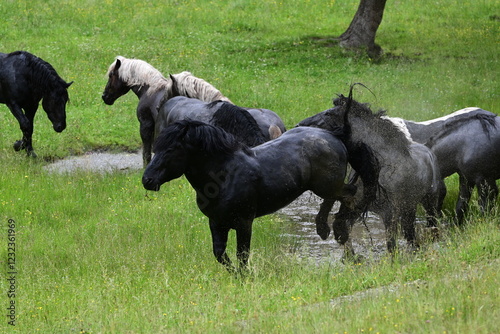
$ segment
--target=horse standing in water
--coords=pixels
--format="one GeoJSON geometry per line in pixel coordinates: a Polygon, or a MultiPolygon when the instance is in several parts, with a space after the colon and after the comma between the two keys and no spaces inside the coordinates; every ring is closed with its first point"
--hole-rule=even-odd
{"type": "MultiPolygon", "coordinates": [[[[459,193],[455,210],[457,223],[462,225],[474,186],[477,187],[480,207],[484,212],[491,208],[496,200],[499,191],[495,181],[500,178],[500,118],[493,113],[479,108],[466,108],[443,117],[422,122],[416,122],[398,119],[404,122],[412,137],[416,141],[427,145],[436,156],[442,179],[457,172],[459,176],[459,193]]],[[[443,201],[446,194],[445,188],[439,201],[438,210],[441,210],[443,201]]]]}
{"type": "Polygon", "coordinates": [[[154,140],[156,118],[160,106],[173,97],[181,95],[199,99],[205,102],[210,102],[218,100],[232,102],[219,91],[219,90],[204,80],[194,76],[189,72],[183,72],[165,77],[156,69],[145,61],[118,56],[110,66],[107,73],[108,81],[101,97],[106,104],[111,105],[121,96],[132,90],[138,96],[139,101],[136,112],[140,125],[140,132],[143,149],[143,163],[145,167],[151,160],[152,145],[154,140]]]}
{"type": "Polygon", "coordinates": [[[304,127],[292,129],[276,139],[250,149],[220,128],[199,121],[183,120],[171,124],[164,128],[155,143],[155,155],[143,174],[142,182],[146,189],[158,191],[163,183],[184,175],[196,191],[198,208],[208,217],[212,236],[214,254],[218,262],[226,266],[230,271],[234,270],[226,251],[229,229],[235,229],[237,240],[237,256],[241,268],[245,267],[249,257],[253,218],[271,213],[289,204],[306,190],[311,190],[324,200],[318,214],[318,219],[326,219],[335,201],[342,197],[347,163],[347,151],[342,143],[332,132],[321,129],[304,127]]]}
{"type": "Polygon", "coordinates": [[[25,149],[28,156],[37,157],[32,145],[33,123],[34,117],[39,105],[40,100],[42,100],[42,106],[53,125],[53,129],[57,132],[62,132],[66,127],[66,105],[69,100],[67,89],[71,84],[64,81],[49,63],[25,51],[16,51],[8,54],[0,53],[0,103],[6,104],[18,121],[23,135],[22,139],[14,143],[14,149],[17,151],[25,149]]]}
{"type": "MultiPolygon", "coordinates": [[[[348,97],[341,96],[334,101],[335,107],[299,122],[298,126],[315,126],[325,128],[341,126],[344,130],[343,141],[349,153],[349,162],[354,170],[359,174],[363,183],[363,198],[352,208],[343,203],[333,223],[335,238],[341,244],[346,245],[346,251],[351,253],[349,235],[353,222],[369,209],[373,210],[380,215],[386,228],[388,250],[392,252],[396,246],[396,238],[400,224],[410,248],[416,247],[415,223],[417,204],[422,203],[427,212],[429,224],[434,225],[434,217],[438,214],[436,210],[439,193],[444,185],[440,177],[434,154],[426,146],[411,141],[395,123],[382,117],[383,112],[374,114],[366,104],[362,104],[352,99],[352,87],[348,97]]],[[[326,238],[329,234],[324,234],[321,238],[326,238]]]]}

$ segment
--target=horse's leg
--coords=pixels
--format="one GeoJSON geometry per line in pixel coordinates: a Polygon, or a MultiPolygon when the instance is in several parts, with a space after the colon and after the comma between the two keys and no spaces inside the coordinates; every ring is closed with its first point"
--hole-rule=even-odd
{"type": "Polygon", "coordinates": [[[240,270],[246,268],[248,261],[250,252],[250,248],[252,232],[252,220],[248,221],[242,222],[236,231],[237,243],[237,256],[240,270]]]}
{"type": "Polygon", "coordinates": [[[414,250],[419,247],[416,241],[415,218],[416,220],[416,204],[411,205],[405,204],[401,210],[401,220],[403,233],[408,245],[409,249],[413,251],[414,250]]]}
{"type": "Polygon", "coordinates": [[[474,185],[469,182],[464,176],[460,175],[459,178],[459,194],[456,205],[456,219],[458,224],[461,225],[466,214],[468,210],[468,203],[470,199],[472,191],[474,185]]]}
{"type": "Polygon", "coordinates": [[[385,212],[381,215],[385,226],[386,232],[387,248],[390,253],[394,253],[397,245],[398,221],[399,217],[395,214],[392,209],[385,209],[385,212]]]}
{"type": "Polygon", "coordinates": [[[143,166],[146,167],[151,160],[152,154],[152,146],[154,138],[155,122],[148,110],[142,110],[137,109],[137,116],[140,123],[140,136],[141,136],[143,152],[142,151],[143,162],[143,166]]]}
{"type": "Polygon", "coordinates": [[[223,264],[231,273],[234,269],[228,256],[226,252],[227,242],[228,238],[229,228],[222,228],[218,227],[216,222],[210,219],[210,228],[212,236],[213,247],[213,251],[214,255],[219,263],[223,264]]]}
{"type": "Polygon", "coordinates": [[[37,108],[37,106],[33,108],[25,108],[25,114],[28,121],[28,125],[26,129],[24,130],[23,131],[23,139],[27,155],[35,158],[37,156],[32,146],[32,137],[34,126],[34,118],[37,108]]]}
{"type": "Polygon", "coordinates": [[[36,155],[33,151],[32,144],[33,122],[34,116],[36,112],[38,106],[30,107],[25,108],[25,114],[19,105],[15,103],[6,104],[18,121],[23,135],[22,139],[15,142],[14,145],[14,149],[17,151],[24,149],[26,150],[28,156],[36,157],[36,155]]]}
{"type": "Polygon", "coordinates": [[[330,212],[336,200],[328,199],[324,199],[320,206],[320,209],[315,219],[316,225],[316,229],[317,233],[323,240],[327,239],[330,233],[330,228],[327,221],[330,212]]]}

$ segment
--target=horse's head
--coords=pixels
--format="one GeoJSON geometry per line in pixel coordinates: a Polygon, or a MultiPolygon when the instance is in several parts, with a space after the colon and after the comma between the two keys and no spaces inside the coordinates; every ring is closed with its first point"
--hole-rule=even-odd
{"type": "Polygon", "coordinates": [[[336,106],[336,107],[329,109],[307,118],[298,123],[297,126],[308,126],[322,128],[331,131],[337,132],[344,127],[344,113],[342,108],[336,106]]]}
{"type": "Polygon", "coordinates": [[[103,92],[102,97],[103,100],[106,104],[111,105],[121,96],[126,94],[130,89],[126,82],[121,79],[119,74],[119,70],[122,64],[121,60],[118,57],[115,62],[112,64],[108,70],[108,81],[103,92]]]}
{"type": "Polygon", "coordinates": [[[51,91],[43,97],[42,106],[53,125],[54,130],[57,132],[62,132],[66,127],[66,105],[69,100],[67,89],[72,83],[61,82],[59,86],[51,91]]]}
{"type": "Polygon", "coordinates": [[[155,142],[154,150],[155,154],[153,158],[146,168],[143,175],[142,182],[145,189],[150,190],[158,191],[161,185],[171,180],[178,178],[184,174],[187,162],[187,153],[185,147],[184,138],[186,135],[187,127],[182,127],[177,123],[173,123],[162,130],[155,142]]]}

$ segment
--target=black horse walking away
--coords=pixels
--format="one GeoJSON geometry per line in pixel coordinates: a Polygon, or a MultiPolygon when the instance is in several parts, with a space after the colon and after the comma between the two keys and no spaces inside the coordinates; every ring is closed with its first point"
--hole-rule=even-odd
{"type": "Polygon", "coordinates": [[[212,236],[214,254],[218,261],[232,270],[232,266],[226,251],[229,229],[235,229],[237,240],[237,256],[241,266],[245,266],[249,256],[253,219],[271,213],[287,205],[308,189],[323,199],[317,219],[318,227],[325,227],[327,217],[335,201],[342,197],[347,163],[347,151],[341,141],[330,132],[322,129],[303,127],[290,130],[278,138],[252,148],[247,147],[230,134],[218,127],[197,121],[183,120],[168,125],[162,132],[155,143],[155,155],[145,171],[142,180],[144,187],[149,190],[158,190],[163,183],[184,175],[196,191],[198,208],[208,217],[212,236]]]}
{"type": "Polygon", "coordinates": [[[21,140],[15,142],[14,148],[17,152],[24,148],[29,156],[37,157],[32,146],[33,120],[39,104],[43,98],[42,105],[56,132],[62,132],[66,127],[66,104],[69,99],[67,89],[71,84],[64,81],[49,63],[27,52],[17,51],[8,54],[0,53],[0,103],[6,104],[19,123],[23,136],[21,140]]]}

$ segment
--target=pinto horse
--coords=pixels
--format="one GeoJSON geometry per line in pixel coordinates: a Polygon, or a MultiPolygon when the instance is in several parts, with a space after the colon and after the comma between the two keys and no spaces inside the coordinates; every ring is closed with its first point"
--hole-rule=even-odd
{"type": "MultiPolygon", "coordinates": [[[[497,198],[499,191],[495,181],[500,178],[500,117],[488,111],[478,108],[465,108],[446,116],[422,122],[403,120],[413,139],[418,142],[426,144],[436,156],[442,179],[455,173],[459,174],[459,195],[455,206],[456,222],[461,225],[468,209],[468,205],[474,186],[477,187],[480,207],[484,213],[490,209],[497,198]]],[[[440,211],[446,193],[446,188],[440,199],[438,208],[440,211]]]]}
{"type": "Polygon", "coordinates": [[[196,191],[198,208],[208,217],[212,236],[214,254],[218,262],[226,266],[231,272],[234,268],[226,252],[229,229],[235,229],[237,238],[237,257],[241,268],[245,267],[249,257],[253,218],[272,213],[290,203],[306,190],[311,190],[323,199],[317,219],[326,219],[335,201],[342,197],[347,163],[347,152],[345,146],[332,132],[320,129],[304,127],[292,129],[276,139],[252,148],[247,147],[230,134],[218,127],[202,122],[190,120],[182,120],[173,123],[164,128],[155,143],[155,155],[143,174],[142,182],[146,189],[158,191],[163,183],[184,175],[196,191]]]}
{"type": "Polygon", "coordinates": [[[362,104],[352,99],[352,86],[349,97],[341,96],[335,100],[333,108],[308,118],[297,124],[301,126],[315,126],[323,128],[342,127],[344,131],[342,138],[349,153],[349,162],[354,170],[359,174],[363,184],[363,198],[352,207],[342,204],[333,224],[335,238],[341,244],[346,245],[347,253],[353,249],[347,249],[350,243],[349,235],[353,222],[369,209],[373,210],[380,215],[386,228],[388,251],[393,252],[396,246],[396,238],[400,225],[410,248],[416,247],[415,222],[417,206],[420,202],[427,211],[429,224],[434,225],[434,220],[437,215],[437,203],[440,191],[444,187],[434,155],[426,146],[411,141],[395,123],[383,117],[384,112],[373,113],[366,104],[362,104]]]}
{"type": "Polygon", "coordinates": [[[66,127],[66,105],[69,99],[67,89],[72,84],[64,81],[50,64],[28,52],[22,51],[16,51],[8,54],[0,53],[0,103],[6,104],[18,121],[23,135],[22,139],[14,143],[14,149],[17,151],[25,149],[28,156],[37,157],[32,145],[33,123],[34,117],[39,105],[40,100],[42,100],[42,106],[53,125],[53,129],[57,132],[62,132],[66,127]]]}
{"type": "MultiPolygon", "coordinates": [[[[220,101],[232,102],[219,91],[219,90],[204,80],[196,77],[186,71],[165,78],[159,71],[145,61],[137,59],[129,59],[119,55],[109,67],[107,73],[108,81],[101,97],[106,104],[111,105],[121,96],[132,90],[138,96],[139,101],[136,112],[140,125],[140,133],[143,149],[143,163],[145,167],[151,161],[152,147],[154,139],[156,119],[160,106],[173,97],[180,95],[197,99],[207,102],[220,101]]],[[[284,130],[283,122],[279,118],[278,126],[284,130]]],[[[269,124],[267,128],[271,128],[274,124],[269,124]]]]}

